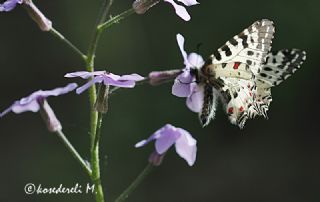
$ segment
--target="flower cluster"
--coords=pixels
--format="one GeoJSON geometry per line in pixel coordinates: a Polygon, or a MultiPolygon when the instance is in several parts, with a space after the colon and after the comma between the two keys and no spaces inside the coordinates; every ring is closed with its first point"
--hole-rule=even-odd
{"type": "MultiPolygon", "coordinates": [[[[184,37],[178,33],[177,38],[178,44],[184,60],[185,67],[181,70],[172,70],[165,72],[151,72],[147,78],[143,77],[138,74],[117,75],[106,71],[95,71],[91,72],[83,71],[79,71],[65,74],[65,78],[74,78],[78,77],[89,81],[80,87],[75,83],[71,83],[63,87],[56,88],[51,90],[38,90],[31,94],[16,101],[9,107],[0,114],[0,119],[10,112],[17,114],[25,112],[39,112],[45,122],[47,127],[50,132],[55,132],[66,144],[74,155],[87,170],[90,175],[91,169],[81,158],[63,135],[62,129],[62,125],[47,101],[49,97],[63,95],[75,91],[78,95],[91,87],[99,84],[99,89],[96,101],[93,109],[102,114],[107,112],[108,106],[108,102],[109,86],[115,86],[113,89],[122,88],[133,88],[139,82],[149,79],[150,84],[157,85],[168,80],[176,79],[172,89],[172,93],[177,96],[187,98],[187,104],[190,109],[194,111],[198,110],[203,98],[201,91],[196,83],[195,76],[192,72],[193,68],[199,67],[203,64],[203,60],[201,56],[195,53],[187,54],[184,50],[184,37]]],[[[167,151],[173,146],[175,146],[176,153],[187,162],[189,166],[194,165],[196,159],[197,147],[197,142],[188,131],[168,124],[158,130],[147,139],[141,141],[134,146],[138,148],[144,146],[150,142],[155,140],[155,150],[151,154],[148,161],[155,166],[160,165],[167,151]]],[[[15,7],[20,6],[24,8],[32,19],[34,20],[42,31],[48,31],[57,36],[85,58],[84,54],[80,51],[69,41],[52,27],[52,23],[36,6],[32,0],[7,0],[0,4],[0,12],[11,12],[15,7]]],[[[177,15],[185,21],[189,21],[191,18],[186,8],[187,7],[199,4],[196,0],[163,0],[172,5],[177,15]]],[[[135,0],[133,4],[133,9],[137,14],[142,14],[162,0],[135,0]]]]}

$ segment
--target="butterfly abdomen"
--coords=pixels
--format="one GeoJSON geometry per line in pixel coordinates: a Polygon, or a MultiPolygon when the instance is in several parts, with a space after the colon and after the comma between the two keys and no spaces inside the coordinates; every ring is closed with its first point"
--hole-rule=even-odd
{"type": "Polygon", "coordinates": [[[214,118],[216,107],[216,100],[217,98],[215,90],[209,85],[205,85],[204,94],[204,100],[201,112],[200,111],[199,117],[201,124],[204,127],[210,123],[210,120],[214,118]]]}

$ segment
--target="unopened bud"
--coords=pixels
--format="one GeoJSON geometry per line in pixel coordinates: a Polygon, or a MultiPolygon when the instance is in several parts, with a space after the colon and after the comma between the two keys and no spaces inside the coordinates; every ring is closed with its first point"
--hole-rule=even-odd
{"type": "Polygon", "coordinates": [[[157,166],[161,165],[162,162],[165,154],[166,153],[162,154],[157,153],[157,151],[153,151],[155,152],[151,153],[148,160],[149,160],[149,164],[150,162],[153,166],[157,166]]]}
{"type": "Polygon", "coordinates": [[[94,106],[95,110],[102,113],[107,113],[108,109],[108,103],[109,89],[109,85],[104,85],[106,84],[101,83],[99,88],[98,93],[97,99],[94,106]]]}
{"type": "Polygon", "coordinates": [[[159,0],[135,0],[132,5],[132,7],[137,14],[143,14],[149,9],[161,1],[159,0]]]}
{"type": "Polygon", "coordinates": [[[60,121],[57,118],[54,112],[46,100],[46,99],[41,98],[37,100],[40,106],[40,113],[47,126],[48,130],[51,132],[55,132],[61,130],[62,128],[60,121]]]}
{"type": "Polygon", "coordinates": [[[161,84],[172,80],[178,76],[183,71],[179,70],[169,70],[165,71],[154,71],[150,73],[149,74],[149,81],[150,85],[156,86],[161,84]]]}
{"type": "Polygon", "coordinates": [[[32,1],[33,0],[23,0],[23,3],[24,7],[27,11],[29,15],[38,25],[42,31],[50,31],[52,27],[52,22],[47,18],[44,15],[35,5],[32,1]]]}

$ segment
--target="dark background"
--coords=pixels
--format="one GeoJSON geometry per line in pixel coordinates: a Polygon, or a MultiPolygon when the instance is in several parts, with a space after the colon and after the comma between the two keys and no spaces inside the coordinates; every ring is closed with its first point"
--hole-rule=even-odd
{"type": "MultiPolygon", "coordinates": [[[[171,95],[171,84],[153,87],[147,85],[139,86],[133,89],[119,91],[110,98],[110,110],[104,121],[101,145],[102,180],[106,198],[111,202],[131,182],[147,163],[148,156],[153,149],[152,145],[142,149],[135,149],[133,144],[147,137],[167,122],[190,131],[198,141],[197,161],[191,168],[171,150],[167,155],[162,165],[154,171],[132,195],[127,201],[140,201],[168,202],[184,201],[188,202],[201,201],[264,201],[268,202],[299,201],[315,202],[320,200],[320,190],[319,83],[319,65],[320,25],[319,10],[320,2],[316,0],[300,1],[281,1],[277,0],[261,1],[248,0],[238,1],[208,1],[202,0],[200,5],[188,8],[193,20],[185,22],[176,16],[171,5],[162,2],[143,15],[135,15],[112,27],[103,34],[97,53],[96,63],[99,70],[107,70],[117,74],[136,73],[146,75],[153,70],[163,70],[183,67],[182,58],[175,39],[176,33],[181,33],[186,37],[186,52],[196,51],[197,43],[203,43],[200,52],[205,58],[231,37],[237,34],[256,20],[264,18],[272,19],[276,26],[276,34],[273,43],[273,50],[285,48],[298,48],[307,50],[307,62],[292,77],[280,86],[273,89],[273,100],[269,113],[269,121],[262,118],[249,121],[243,131],[230,124],[220,105],[215,120],[206,128],[202,129],[195,114],[189,111],[185,104],[185,100],[171,95]]],[[[76,182],[84,185],[90,181],[81,168],[54,134],[48,133],[38,113],[27,113],[17,115],[11,113],[0,120],[1,139],[0,144],[1,161],[0,172],[0,201],[94,201],[93,195],[25,195],[24,186],[30,182],[49,187],[60,185],[73,186],[76,182]]],[[[25,96],[37,89],[49,89],[75,81],[82,85],[85,81],[80,80],[69,80],[62,77],[65,73],[84,69],[84,65],[79,57],[61,42],[48,33],[41,32],[22,8],[18,7],[10,13],[0,13],[0,50],[1,88],[0,109],[4,111],[15,99],[25,96]]],[[[86,51],[101,0],[84,1],[44,0],[35,2],[42,11],[53,21],[53,25],[82,50],[86,51]]],[[[84,158],[89,158],[89,127],[87,94],[79,95],[69,94],[61,97],[50,98],[49,102],[63,124],[65,133],[84,158]]],[[[130,7],[132,1],[115,0],[112,13],[114,15],[130,7]]]]}

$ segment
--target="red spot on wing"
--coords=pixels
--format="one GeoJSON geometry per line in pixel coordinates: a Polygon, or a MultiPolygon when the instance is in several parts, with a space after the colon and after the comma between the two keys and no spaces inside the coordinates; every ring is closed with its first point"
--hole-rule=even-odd
{"type": "Polygon", "coordinates": [[[243,112],[244,110],[243,106],[242,106],[239,108],[240,112],[243,112]]]}
{"type": "Polygon", "coordinates": [[[234,110],[233,111],[233,107],[229,107],[231,108],[228,108],[228,114],[232,114],[234,110]]]}
{"type": "Polygon", "coordinates": [[[238,69],[240,65],[240,62],[235,62],[233,68],[234,69],[238,69]]]}

